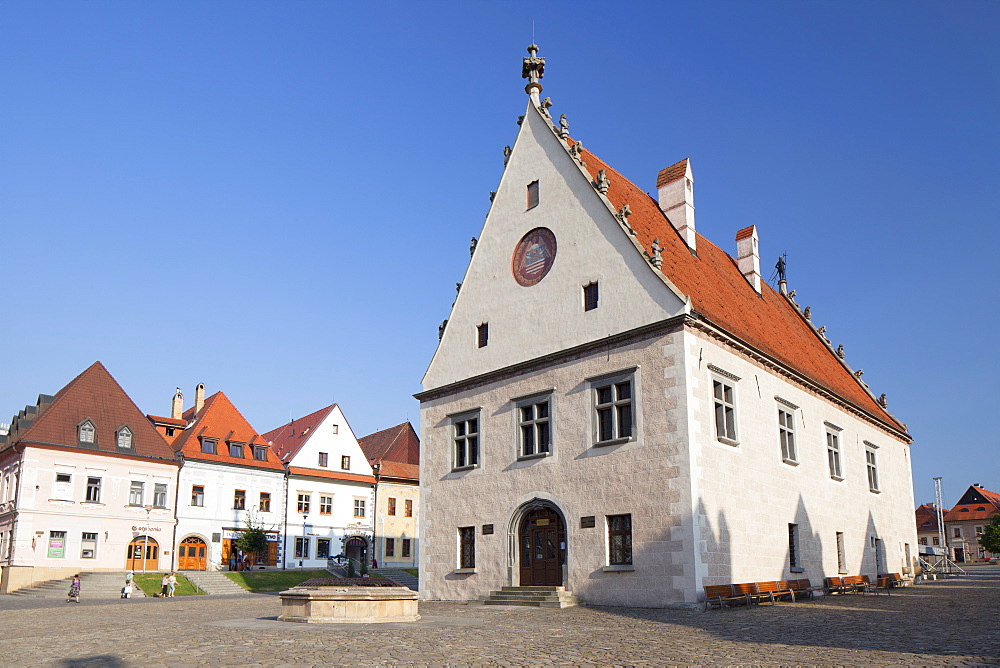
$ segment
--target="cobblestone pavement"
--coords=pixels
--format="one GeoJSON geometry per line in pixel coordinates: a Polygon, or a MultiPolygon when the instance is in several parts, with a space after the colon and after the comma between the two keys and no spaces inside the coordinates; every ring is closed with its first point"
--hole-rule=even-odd
{"type": "Polygon", "coordinates": [[[971,567],[969,577],[938,581],[880,596],[836,596],[810,602],[711,612],[586,607],[555,610],[422,602],[420,623],[385,625],[313,625],[276,622],[280,601],[273,595],[185,597],[167,600],[86,601],[78,605],[0,596],[0,664],[9,665],[104,666],[147,665],[264,665],[297,664],[348,665],[591,665],[749,664],[758,665],[1000,665],[1000,566],[971,567]]]}

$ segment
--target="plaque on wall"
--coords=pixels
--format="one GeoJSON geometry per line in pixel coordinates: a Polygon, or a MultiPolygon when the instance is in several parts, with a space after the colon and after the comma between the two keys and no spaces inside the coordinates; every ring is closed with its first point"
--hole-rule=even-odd
{"type": "Polygon", "coordinates": [[[212,536],[212,542],[216,543],[221,542],[221,537],[222,537],[221,533],[213,533],[212,536]]]}
{"type": "Polygon", "coordinates": [[[494,533],[494,524],[486,524],[482,526],[482,535],[490,535],[494,533]]]}
{"type": "Polygon", "coordinates": [[[580,527],[583,528],[592,528],[596,527],[596,516],[581,516],[580,527]]]}

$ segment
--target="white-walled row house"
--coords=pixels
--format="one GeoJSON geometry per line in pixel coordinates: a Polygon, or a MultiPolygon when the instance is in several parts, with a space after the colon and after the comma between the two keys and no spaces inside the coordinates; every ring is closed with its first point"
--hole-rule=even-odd
{"type": "Polygon", "coordinates": [[[373,525],[375,478],[354,434],[338,405],[333,404],[264,434],[265,438],[287,467],[288,502],[285,518],[285,548],[290,566],[324,568],[329,558],[343,555],[360,563],[370,563],[373,525]]]}
{"type": "Polygon", "coordinates": [[[375,495],[377,524],[376,531],[376,554],[378,564],[385,568],[414,568],[418,565],[419,439],[411,424],[406,422],[361,438],[360,444],[373,468],[376,478],[375,495]]]}
{"type": "Polygon", "coordinates": [[[0,592],[6,593],[42,580],[63,578],[84,570],[160,570],[170,568],[178,463],[171,448],[100,362],[96,362],[52,396],[44,395],[13,417],[8,433],[0,437],[0,592]]]}
{"type": "Polygon", "coordinates": [[[684,159],[657,174],[655,195],[650,196],[571,138],[565,114],[554,120],[550,103],[539,99],[544,63],[533,46],[522,68],[530,98],[513,144],[504,151],[504,171],[459,291],[421,385],[421,588],[423,599],[470,600],[506,586],[559,586],[592,604],[656,607],[694,604],[707,584],[808,578],[817,586],[828,576],[912,571],[916,541],[907,429],[871,391],[781,280],[776,290],[761,279],[757,229],[752,220],[732,224],[731,256],[696,231],[692,166],[684,159]]]}
{"type": "Polygon", "coordinates": [[[286,486],[284,465],[265,439],[254,429],[223,392],[219,391],[206,399],[203,384],[196,385],[194,405],[181,414],[182,396],[178,389],[174,399],[171,419],[185,421],[186,427],[179,431],[166,420],[149,417],[163,431],[174,430],[172,446],[181,462],[178,487],[177,512],[177,568],[184,570],[214,570],[237,568],[243,557],[233,545],[249,519],[266,530],[269,548],[259,565],[275,567],[282,563],[281,538],[286,486]]]}

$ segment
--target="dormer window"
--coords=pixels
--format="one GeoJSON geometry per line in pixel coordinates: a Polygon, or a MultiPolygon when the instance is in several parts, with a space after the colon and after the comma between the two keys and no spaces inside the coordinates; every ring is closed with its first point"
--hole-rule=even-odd
{"type": "Polygon", "coordinates": [[[244,455],[244,444],[236,442],[229,442],[229,453],[230,457],[243,459],[244,455]]]}
{"type": "Polygon", "coordinates": [[[202,439],[202,453],[207,454],[217,454],[217,441],[214,439],[202,439]]]}
{"type": "Polygon", "coordinates": [[[82,444],[92,445],[96,443],[96,430],[94,424],[88,419],[78,426],[78,435],[79,443],[82,444]]]}
{"type": "Polygon", "coordinates": [[[267,447],[262,445],[253,445],[253,452],[254,460],[259,461],[267,461],[267,447]]]}
{"type": "Polygon", "coordinates": [[[122,426],[117,433],[117,444],[118,448],[127,449],[131,449],[133,446],[133,435],[131,431],[127,426],[122,426]]]}

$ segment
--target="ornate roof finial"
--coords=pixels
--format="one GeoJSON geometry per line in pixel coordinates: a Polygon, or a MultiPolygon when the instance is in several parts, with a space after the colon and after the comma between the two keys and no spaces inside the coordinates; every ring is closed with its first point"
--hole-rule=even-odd
{"type": "Polygon", "coordinates": [[[659,239],[657,238],[653,240],[650,248],[653,254],[645,253],[649,259],[651,265],[660,270],[663,261],[661,256],[661,252],[664,248],[659,245],[659,239]]]}
{"type": "Polygon", "coordinates": [[[836,353],[840,359],[844,359],[845,357],[845,350],[843,344],[840,344],[836,350],[836,353]]]}
{"type": "Polygon", "coordinates": [[[478,242],[477,238],[472,236],[470,244],[470,256],[474,255],[478,242]]]}
{"type": "Polygon", "coordinates": [[[569,125],[567,119],[566,114],[561,114],[559,120],[559,124],[560,128],[559,133],[560,138],[565,139],[569,137],[569,125]]]}
{"type": "Polygon", "coordinates": [[[878,401],[879,405],[883,408],[887,408],[887,395],[884,393],[882,393],[879,398],[878,401]]]}
{"type": "Polygon", "coordinates": [[[542,89],[542,85],[538,82],[544,75],[545,58],[537,56],[538,49],[538,45],[532,44],[526,48],[530,56],[523,58],[522,73],[522,78],[528,78],[529,82],[525,87],[525,92],[529,95],[536,106],[539,104],[538,96],[542,89]]]}
{"type": "Polygon", "coordinates": [[[803,312],[803,314],[806,320],[811,320],[811,308],[810,306],[806,306],[803,312]]]}

